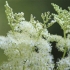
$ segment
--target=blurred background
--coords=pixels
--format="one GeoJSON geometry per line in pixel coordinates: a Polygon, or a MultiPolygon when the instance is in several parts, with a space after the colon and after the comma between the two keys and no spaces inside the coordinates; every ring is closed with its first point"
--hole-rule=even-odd
{"type": "MultiPolygon", "coordinates": [[[[49,11],[52,13],[56,13],[52,6],[51,7],[51,3],[54,3],[58,5],[64,9],[67,9],[68,6],[70,6],[70,0],[7,0],[11,8],[12,8],[14,13],[23,12],[24,12],[24,16],[27,21],[31,20],[30,19],[30,15],[33,14],[36,18],[36,20],[40,20],[38,21],[42,22],[41,16],[41,12],[42,13],[49,11]]],[[[0,0],[0,35],[2,35],[6,36],[7,32],[11,29],[7,23],[8,23],[5,13],[5,6],[4,8],[5,2],[6,0],[0,0]]],[[[51,28],[48,29],[51,34],[54,34],[63,35],[63,33],[59,25],[58,24],[54,24],[51,28]]],[[[4,55],[3,50],[0,49],[0,64],[4,61],[8,60],[6,59],[8,58],[4,55]]]]}

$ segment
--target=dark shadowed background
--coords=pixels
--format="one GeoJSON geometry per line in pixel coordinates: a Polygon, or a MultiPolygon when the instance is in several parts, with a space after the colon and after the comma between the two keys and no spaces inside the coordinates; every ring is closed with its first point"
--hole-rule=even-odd
{"type": "MultiPolygon", "coordinates": [[[[28,22],[30,18],[31,13],[32,14],[36,17],[36,20],[40,20],[38,21],[42,22],[41,16],[41,12],[42,13],[49,11],[52,13],[56,13],[52,6],[51,7],[51,3],[54,3],[58,5],[64,9],[67,9],[68,6],[70,6],[70,0],[7,0],[11,8],[12,8],[14,13],[16,12],[16,13],[20,12],[24,12],[24,16],[28,22]]],[[[6,36],[7,33],[10,29],[9,25],[6,23],[8,23],[5,13],[5,6],[4,8],[5,2],[6,0],[0,0],[0,35],[2,35],[6,36]]],[[[53,25],[50,29],[49,27],[49,31],[52,35],[53,34],[63,35],[62,31],[59,25],[57,24],[53,25]]],[[[7,57],[3,54],[3,50],[0,49],[0,65],[3,61],[7,60],[7,57]]]]}

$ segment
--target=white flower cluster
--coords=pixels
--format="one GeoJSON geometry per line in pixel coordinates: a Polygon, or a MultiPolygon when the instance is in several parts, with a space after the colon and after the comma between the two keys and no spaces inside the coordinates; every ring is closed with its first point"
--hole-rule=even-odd
{"type": "Polygon", "coordinates": [[[15,15],[12,10],[8,4],[6,0],[6,4],[5,6],[6,10],[5,11],[7,16],[8,22],[9,26],[10,24],[11,29],[7,34],[7,36],[6,37],[2,36],[0,36],[0,48],[4,50],[5,55],[8,56],[8,61],[5,62],[0,65],[0,70],[55,70],[55,63],[54,64],[53,58],[54,60],[52,53],[51,55],[52,47],[50,42],[54,42],[55,40],[56,44],[56,48],[57,47],[59,51],[64,52],[62,59],[59,59],[59,60],[56,64],[57,65],[56,70],[69,70],[70,68],[70,33],[69,35],[70,29],[70,12],[66,11],[68,10],[63,10],[57,5],[52,3],[52,4],[54,8],[57,12],[59,14],[54,14],[50,15],[50,13],[48,12],[41,15],[41,16],[43,20],[44,24],[38,21],[34,21],[36,20],[34,18],[32,14],[30,20],[31,21],[26,21],[24,17],[24,13],[23,12],[19,13],[15,13],[15,15]],[[49,33],[48,32],[47,28],[53,25],[56,22],[60,25],[63,30],[64,34],[64,37],[57,35],[52,35],[49,33]],[[54,20],[51,20],[51,19],[51,16],[55,16],[54,17],[54,20]],[[68,55],[66,58],[65,55],[67,51],[68,55]],[[50,20],[52,21],[49,22],[51,23],[48,23],[49,19],[50,20]],[[46,24],[47,23],[47,26],[46,24]]]}
{"type": "Polygon", "coordinates": [[[68,57],[67,57],[63,59],[58,62],[57,61],[58,66],[58,70],[70,70],[70,56],[68,57]]]}
{"type": "Polygon", "coordinates": [[[0,48],[4,50],[5,55],[8,56],[8,61],[3,63],[0,67],[0,70],[53,70],[54,66],[53,61],[52,62],[53,56],[51,54],[51,46],[52,48],[51,44],[44,39],[42,37],[43,33],[47,32],[46,33],[48,36],[48,31],[46,30],[45,32],[45,29],[43,29],[42,23],[41,23],[38,21],[33,20],[32,16],[31,14],[31,18],[30,21],[26,21],[24,17],[24,13],[23,12],[16,14],[18,13],[13,14],[12,10],[9,6],[7,2],[6,3],[5,8],[6,6],[6,12],[8,20],[9,23],[7,23],[11,26],[12,30],[8,32],[7,36],[5,37],[1,36],[3,37],[0,37],[0,48]]]}

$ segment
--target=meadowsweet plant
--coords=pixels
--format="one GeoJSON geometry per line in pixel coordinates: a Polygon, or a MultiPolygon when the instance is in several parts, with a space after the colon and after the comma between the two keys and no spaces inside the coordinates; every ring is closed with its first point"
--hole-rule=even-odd
{"type": "MultiPolygon", "coordinates": [[[[2,63],[0,66],[0,70],[70,70],[70,7],[68,7],[69,11],[65,10],[65,9],[63,10],[57,5],[53,3],[52,4],[52,5],[57,13],[57,14],[52,13],[48,12],[42,13],[41,16],[43,20],[43,23],[39,22],[38,20],[36,21],[34,16],[31,13],[30,21],[26,21],[24,17],[24,13],[23,12],[19,13],[13,13],[13,11],[11,7],[9,5],[7,1],[6,0],[6,4],[5,6],[6,10],[5,11],[7,16],[8,22],[9,26],[10,24],[11,29],[7,34],[7,36],[0,36],[0,48],[4,50],[4,54],[8,57],[8,60],[7,61],[2,63]],[[47,29],[48,28],[52,26],[54,24],[55,24],[58,23],[63,31],[64,36],[62,38],[62,36],[50,34],[47,29]],[[52,47],[54,47],[50,44],[55,41],[56,43],[56,49],[57,47],[58,51],[63,52],[63,55],[61,59],[59,59],[55,64],[54,62],[54,58],[51,52],[52,52],[52,47]],[[53,15],[54,19],[52,21],[52,17],[53,15]],[[67,56],[65,58],[65,56],[67,52],[67,56]],[[56,64],[56,68],[55,66],[56,64]]],[[[58,55],[57,52],[56,54],[58,55]]]]}

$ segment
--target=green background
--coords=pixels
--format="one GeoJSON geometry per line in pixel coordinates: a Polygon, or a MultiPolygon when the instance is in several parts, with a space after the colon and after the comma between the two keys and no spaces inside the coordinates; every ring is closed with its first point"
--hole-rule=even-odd
{"type": "MultiPolygon", "coordinates": [[[[69,0],[7,0],[10,6],[12,8],[14,13],[23,12],[24,12],[24,16],[27,21],[31,20],[30,19],[30,15],[33,14],[36,18],[36,20],[40,20],[38,21],[42,22],[41,16],[41,12],[42,13],[49,11],[52,13],[56,13],[51,5],[51,3],[54,3],[60,6],[64,9],[67,9],[68,6],[70,6],[70,4],[69,0]]],[[[6,36],[7,32],[11,29],[7,23],[8,23],[5,13],[5,6],[4,8],[5,2],[6,0],[0,0],[0,35],[2,35],[6,36]]],[[[59,25],[57,24],[53,25],[50,29],[49,27],[49,32],[53,34],[63,35],[62,31],[59,25]]],[[[3,50],[0,49],[0,64],[4,61],[8,60],[6,59],[8,58],[4,55],[3,50]]]]}

